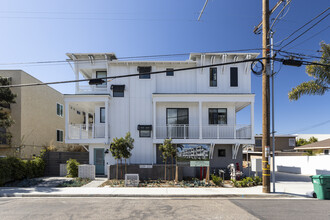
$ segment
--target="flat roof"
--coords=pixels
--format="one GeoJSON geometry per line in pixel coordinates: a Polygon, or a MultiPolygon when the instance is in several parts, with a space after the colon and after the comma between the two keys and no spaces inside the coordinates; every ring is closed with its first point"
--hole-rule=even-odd
{"type": "Polygon", "coordinates": [[[115,54],[116,53],[66,53],[67,56],[72,60],[92,60],[90,59],[99,60],[116,60],[117,58],[115,54]]]}

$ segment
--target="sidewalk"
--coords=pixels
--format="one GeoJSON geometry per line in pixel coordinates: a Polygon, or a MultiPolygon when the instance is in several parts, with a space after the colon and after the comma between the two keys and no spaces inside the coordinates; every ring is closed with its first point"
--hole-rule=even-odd
{"type": "Polygon", "coordinates": [[[313,190],[313,187],[305,183],[286,183],[277,183],[277,193],[272,193],[268,194],[262,193],[262,187],[260,186],[243,188],[177,188],[171,187],[167,188],[121,187],[65,187],[61,188],[49,187],[22,188],[6,187],[0,188],[0,197],[219,197],[250,198],[308,198],[307,192],[313,190]]]}

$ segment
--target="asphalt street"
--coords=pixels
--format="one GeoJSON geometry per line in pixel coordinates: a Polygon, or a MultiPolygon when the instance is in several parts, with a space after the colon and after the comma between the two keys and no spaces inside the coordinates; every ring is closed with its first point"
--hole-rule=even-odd
{"type": "Polygon", "coordinates": [[[107,198],[0,198],[0,219],[94,219],[315,219],[330,219],[330,200],[304,199],[225,199],[205,198],[201,199],[177,198],[107,198]]]}

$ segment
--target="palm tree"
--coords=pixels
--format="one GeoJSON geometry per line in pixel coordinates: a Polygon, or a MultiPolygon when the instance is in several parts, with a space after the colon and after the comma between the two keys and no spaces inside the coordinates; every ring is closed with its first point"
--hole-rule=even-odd
{"type": "Polygon", "coordinates": [[[303,95],[322,95],[330,89],[330,44],[327,44],[323,42],[321,42],[321,48],[323,52],[321,59],[316,63],[323,64],[321,65],[308,65],[306,68],[306,72],[309,76],[314,77],[314,79],[307,82],[304,82],[299,85],[291,90],[288,95],[290,100],[297,100],[303,95]]]}

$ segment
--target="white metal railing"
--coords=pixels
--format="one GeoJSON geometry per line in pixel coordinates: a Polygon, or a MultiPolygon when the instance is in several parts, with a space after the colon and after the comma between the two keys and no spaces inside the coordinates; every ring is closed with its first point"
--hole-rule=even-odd
{"type": "MultiPolygon", "coordinates": [[[[89,139],[100,138],[104,138],[106,137],[105,132],[105,125],[103,124],[94,125],[96,124],[90,124],[87,126],[84,124],[70,124],[68,127],[68,139],[89,139]]],[[[108,128],[108,136],[109,138],[110,129],[110,125],[108,128]]]]}
{"type": "MultiPolygon", "coordinates": [[[[202,127],[202,139],[251,139],[251,125],[207,125],[202,127]]],[[[200,139],[199,131],[200,127],[197,125],[165,125],[163,126],[156,126],[156,139],[163,139],[167,138],[178,139],[200,139]]]]}
{"type": "Polygon", "coordinates": [[[105,85],[80,85],[79,84],[77,93],[83,94],[88,93],[95,92],[93,93],[102,92],[107,92],[107,86],[105,85]]]}
{"type": "Polygon", "coordinates": [[[159,139],[169,138],[176,139],[198,139],[199,137],[199,126],[185,125],[169,125],[165,126],[156,126],[156,138],[159,139]]]}

